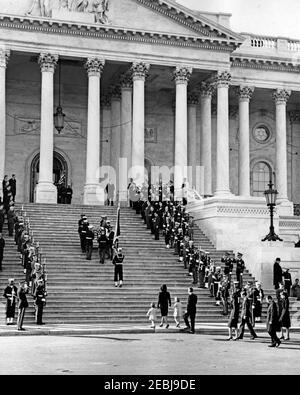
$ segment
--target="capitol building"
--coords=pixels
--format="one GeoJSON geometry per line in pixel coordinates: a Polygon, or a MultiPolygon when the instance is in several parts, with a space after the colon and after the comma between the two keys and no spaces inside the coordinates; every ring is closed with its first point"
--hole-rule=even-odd
{"type": "Polygon", "coordinates": [[[126,200],[129,175],[140,182],[144,177],[143,169],[147,169],[148,179],[152,181],[159,175],[159,168],[168,168],[177,191],[185,178],[203,199],[190,203],[189,209],[197,222],[218,249],[243,250],[248,269],[259,279],[271,282],[271,263],[278,255],[294,274],[300,274],[300,253],[293,247],[300,233],[300,220],[297,216],[297,205],[300,201],[300,41],[287,38],[267,37],[233,31],[230,26],[230,14],[193,11],[172,0],[28,0],[16,1],[0,0],[0,176],[17,174],[17,202],[57,203],[57,184],[62,177],[66,185],[73,186],[73,204],[103,205],[99,186],[106,186],[109,179],[116,183],[120,200],[126,200]],[[275,220],[275,231],[283,238],[284,242],[261,242],[269,228],[269,213],[263,194],[271,180],[278,192],[275,220]]]}

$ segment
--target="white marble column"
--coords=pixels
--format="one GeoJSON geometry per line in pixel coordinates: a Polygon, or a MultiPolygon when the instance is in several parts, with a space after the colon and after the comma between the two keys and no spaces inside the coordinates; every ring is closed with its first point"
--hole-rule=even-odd
{"type": "Polygon", "coordinates": [[[141,186],[144,181],[144,171],[145,149],[145,140],[144,136],[145,132],[145,80],[149,71],[150,65],[141,62],[139,63],[133,63],[131,68],[133,83],[133,103],[132,138],[132,177],[137,184],[141,186]]]}
{"type": "Polygon", "coordinates": [[[214,85],[204,82],[201,84],[200,95],[201,121],[201,132],[200,155],[200,163],[204,170],[204,196],[212,196],[212,111],[211,109],[212,97],[214,89],[214,85]]]}
{"type": "Polygon", "coordinates": [[[114,170],[115,179],[111,178],[111,182],[115,185],[116,197],[119,197],[119,161],[120,155],[121,133],[121,92],[120,85],[117,85],[111,88],[111,149],[110,153],[111,159],[111,166],[114,170]]]}
{"type": "Polygon", "coordinates": [[[187,167],[188,163],[187,156],[187,116],[187,89],[190,76],[193,68],[177,66],[173,74],[176,86],[176,98],[175,121],[175,149],[174,172],[174,180],[175,200],[182,200],[182,185],[185,178],[187,178],[187,167]]]}
{"type": "Polygon", "coordinates": [[[39,58],[39,62],[41,69],[42,78],[41,85],[41,121],[40,144],[39,180],[36,189],[35,201],[38,203],[57,203],[57,189],[53,182],[53,159],[54,137],[54,122],[53,118],[54,100],[54,84],[53,84],[55,68],[58,60],[58,55],[47,53],[42,53],[39,58]]]}
{"type": "Polygon", "coordinates": [[[278,190],[278,194],[277,203],[283,203],[288,201],[287,184],[287,134],[286,111],[286,105],[292,92],[284,89],[281,90],[279,89],[273,93],[273,98],[275,102],[276,108],[276,189],[278,190]]]}
{"type": "Polygon", "coordinates": [[[253,87],[244,86],[236,87],[236,93],[239,99],[239,184],[239,196],[246,197],[250,197],[250,146],[249,123],[249,104],[252,97],[254,91],[253,87]]]}
{"type": "Polygon", "coordinates": [[[219,72],[216,77],[217,97],[217,158],[216,187],[215,196],[220,197],[230,196],[229,169],[229,99],[228,95],[229,91],[229,86],[231,79],[231,75],[227,72],[219,72]]]}
{"type": "MultiPolygon", "coordinates": [[[[0,49],[0,179],[1,183],[3,179],[5,174],[6,145],[6,69],[9,58],[9,51],[5,49],[0,49]]],[[[0,190],[0,196],[4,195],[3,194],[2,187],[2,183],[1,185],[0,190]]]]}
{"type": "Polygon", "coordinates": [[[121,142],[121,146],[120,155],[121,159],[119,171],[119,175],[120,201],[123,205],[127,205],[128,200],[127,191],[128,182],[130,177],[129,170],[131,169],[132,155],[132,77],[131,73],[127,73],[121,77],[121,142]]]}
{"type": "Polygon", "coordinates": [[[88,75],[88,110],[87,133],[86,171],[86,177],[84,189],[84,196],[83,203],[86,205],[103,205],[104,201],[104,194],[99,185],[99,167],[101,162],[100,159],[100,79],[104,67],[105,61],[96,57],[88,58],[85,64],[85,68],[88,75]]]}
{"type": "Polygon", "coordinates": [[[110,166],[110,141],[111,135],[110,137],[111,127],[111,99],[110,95],[104,95],[101,99],[101,110],[102,114],[101,118],[102,132],[101,136],[102,144],[100,141],[100,161],[101,165],[106,167],[110,166]]]}
{"type": "Polygon", "coordinates": [[[199,102],[199,95],[196,93],[192,93],[188,95],[188,105],[187,109],[188,115],[188,150],[187,148],[188,156],[188,181],[191,188],[196,188],[196,179],[197,157],[197,109],[199,102]]]}

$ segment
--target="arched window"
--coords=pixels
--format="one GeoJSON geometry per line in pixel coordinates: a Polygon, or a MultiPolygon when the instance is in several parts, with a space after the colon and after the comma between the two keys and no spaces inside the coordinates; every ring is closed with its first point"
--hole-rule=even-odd
{"type": "Polygon", "coordinates": [[[274,183],[273,174],[271,166],[267,163],[262,161],[263,162],[257,162],[254,166],[252,170],[252,195],[257,197],[261,197],[264,196],[264,191],[269,188],[268,187],[270,180],[274,183]]]}

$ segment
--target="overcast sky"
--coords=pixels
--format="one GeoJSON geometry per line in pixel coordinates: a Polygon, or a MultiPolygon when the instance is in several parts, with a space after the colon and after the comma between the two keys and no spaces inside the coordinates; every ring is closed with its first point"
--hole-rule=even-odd
{"type": "Polygon", "coordinates": [[[237,32],[245,32],[293,38],[300,40],[300,0],[208,0],[176,0],[180,3],[189,8],[199,10],[213,12],[227,12],[232,14],[231,23],[231,28],[237,32]]]}

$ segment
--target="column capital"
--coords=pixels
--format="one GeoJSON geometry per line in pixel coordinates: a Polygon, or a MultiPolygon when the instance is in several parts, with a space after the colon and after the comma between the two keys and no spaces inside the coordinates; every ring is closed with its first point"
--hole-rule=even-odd
{"type": "Polygon", "coordinates": [[[215,90],[215,88],[214,84],[206,82],[201,82],[201,83],[199,87],[199,91],[201,98],[212,98],[212,96],[215,90]]]}
{"type": "Polygon", "coordinates": [[[188,102],[187,100],[188,105],[198,105],[199,103],[199,97],[198,93],[194,92],[192,92],[188,94],[188,99],[187,97],[188,102]]]}
{"type": "Polygon", "coordinates": [[[0,67],[5,68],[6,68],[9,60],[10,55],[10,51],[2,48],[0,50],[0,67]]]}
{"type": "Polygon", "coordinates": [[[121,75],[120,80],[121,89],[132,89],[133,85],[132,77],[132,73],[127,71],[127,72],[121,75]]]}
{"type": "Polygon", "coordinates": [[[175,80],[176,84],[185,84],[187,85],[188,83],[193,70],[192,67],[180,66],[176,66],[176,68],[173,73],[173,80],[175,80]]]}
{"type": "Polygon", "coordinates": [[[59,57],[57,54],[45,53],[41,53],[39,57],[38,62],[40,66],[41,70],[41,72],[50,72],[54,73],[59,57]]]}
{"type": "Polygon", "coordinates": [[[238,96],[240,101],[248,101],[248,103],[251,99],[255,88],[254,87],[244,86],[239,86],[235,88],[236,95],[238,96]]]}
{"type": "Polygon", "coordinates": [[[227,71],[222,71],[224,72],[219,71],[215,77],[215,83],[217,87],[217,88],[222,87],[229,87],[231,80],[231,74],[227,71]]]}
{"type": "Polygon", "coordinates": [[[84,66],[87,72],[88,76],[89,77],[94,76],[101,77],[104,68],[105,62],[106,61],[102,58],[94,57],[89,57],[84,64],[84,66]]]}
{"type": "Polygon", "coordinates": [[[150,67],[150,64],[149,64],[142,62],[133,62],[133,63],[130,69],[132,74],[132,78],[134,82],[136,80],[141,80],[145,81],[145,80],[148,75],[150,67]]]}
{"type": "Polygon", "coordinates": [[[109,91],[110,91],[111,100],[120,100],[121,98],[121,86],[120,84],[116,84],[116,85],[111,86],[109,91]]]}
{"type": "Polygon", "coordinates": [[[272,96],[274,100],[276,105],[281,104],[286,104],[290,98],[291,92],[290,90],[282,89],[278,89],[274,92],[273,92],[272,96]]]}

